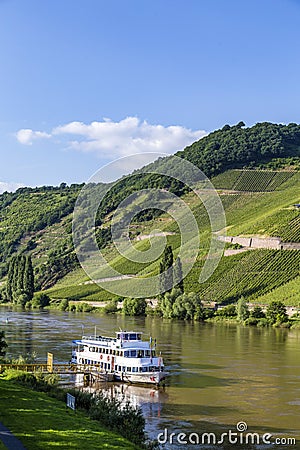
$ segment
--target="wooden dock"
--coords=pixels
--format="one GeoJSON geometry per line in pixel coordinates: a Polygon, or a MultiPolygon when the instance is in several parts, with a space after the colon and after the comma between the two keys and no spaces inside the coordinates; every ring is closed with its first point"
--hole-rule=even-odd
{"type": "Polygon", "coordinates": [[[50,364],[45,363],[23,364],[4,364],[0,363],[0,373],[4,372],[5,370],[10,369],[18,370],[30,373],[42,373],[67,375],[70,374],[83,374],[85,379],[91,382],[102,381],[113,381],[113,374],[107,372],[102,369],[98,365],[70,364],[50,364]]]}

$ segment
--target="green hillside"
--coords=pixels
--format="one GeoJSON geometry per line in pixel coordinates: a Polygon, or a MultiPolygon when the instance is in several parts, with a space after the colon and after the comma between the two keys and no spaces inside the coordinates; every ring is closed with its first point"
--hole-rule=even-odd
{"type": "MultiPolygon", "coordinates": [[[[226,126],[202,139],[178,154],[181,158],[187,158],[209,174],[216,174],[211,180],[218,191],[226,213],[227,236],[240,236],[278,237],[283,242],[300,243],[300,212],[296,206],[300,201],[300,173],[299,169],[300,143],[300,126],[292,123],[288,126],[264,123],[247,129],[241,123],[233,127],[226,126]]],[[[133,262],[120,255],[110,240],[110,216],[118,204],[132,192],[148,187],[166,189],[178,195],[190,206],[198,223],[201,246],[196,264],[185,280],[185,290],[199,292],[204,300],[225,303],[235,301],[242,295],[253,302],[258,300],[269,302],[270,296],[277,292],[290,303],[296,300],[294,280],[299,278],[300,250],[247,249],[243,252],[223,257],[219,266],[211,278],[204,284],[198,284],[199,273],[205,261],[211,238],[208,216],[203,205],[199,205],[198,198],[180,183],[161,176],[148,174],[144,177],[137,171],[131,180],[123,179],[117,183],[102,203],[97,215],[97,237],[105,257],[120,274],[146,277],[159,273],[159,258],[150,264],[133,262]]],[[[36,289],[44,289],[53,300],[70,299],[96,302],[110,300],[114,296],[90,281],[78,264],[71,239],[72,213],[78,193],[82,186],[63,184],[59,187],[23,188],[12,194],[6,192],[0,196],[0,255],[1,283],[4,290],[8,263],[12,255],[22,252],[31,254],[36,276],[36,289]]],[[[177,225],[172,217],[152,209],[145,213],[136,215],[130,227],[130,234],[133,245],[141,252],[149,249],[150,242],[147,237],[153,229],[166,232],[168,241],[176,256],[180,245],[180,233],[177,225]]],[[[107,278],[106,268],[99,266],[97,270],[97,278],[107,278]]],[[[152,165],[164,164],[163,160],[152,165]]]]}
{"type": "Polygon", "coordinates": [[[42,288],[50,285],[77,265],[77,261],[73,249],[71,236],[72,214],[77,195],[81,186],[75,185],[69,187],[62,183],[60,187],[21,188],[15,193],[3,193],[0,197],[0,274],[4,277],[7,272],[7,264],[11,256],[19,252],[30,253],[33,259],[37,284],[37,288],[42,288]]]}

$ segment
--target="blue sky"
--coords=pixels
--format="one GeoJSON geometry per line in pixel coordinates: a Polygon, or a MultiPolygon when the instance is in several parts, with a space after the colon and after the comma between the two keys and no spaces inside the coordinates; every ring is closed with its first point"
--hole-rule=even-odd
{"type": "Polygon", "coordinates": [[[234,0],[108,0],[47,0],[0,0],[0,150],[1,154],[0,189],[13,188],[18,183],[32,186],[86,181],[99,167],[113,159],[132,153],[157,150],[172,153],[226,123],[233,124],[242,120],[249,126],[261,121],[283,122],[300,122],[300,0],[254,0],[241,2],[234,0]]]}

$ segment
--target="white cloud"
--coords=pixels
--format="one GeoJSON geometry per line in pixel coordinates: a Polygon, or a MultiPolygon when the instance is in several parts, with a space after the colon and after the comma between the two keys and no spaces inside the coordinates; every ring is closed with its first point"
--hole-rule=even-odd
{"type": "Polygon", "coordinates": [[[153,125],[136,117],[128,117],[118,122],[114,122],[110,119],[104,117],[102,121],[95,121],[88,124],[76,121],[61,125],[53,129],[51,135],[42,131],[35,131],[28,129],[19,130],[17,133],[17,138],[22,144],[31,145],[34,140],[44,138],[59,136],[66,139],[68,147],[85,152],[92,152],[101,157],[119,157],[126,156],[137,153],[154,152],[174,153],[176,151],[181,150],[186,146],[208,134],[202,130],[193,130],[180,126],[171,126],[153,125]]]}
{"type": "Polygon", "coordinates": [[[142,121],[135,117],[128,117],[118,122],[114,122],[106,118],[101,122],[93,122],[89,124],[85,124],[81,122],[73,122],[60,126],[53,130],[53,134],[79,136],[80,139],[71,140],[69,144],[73,149],[89,152],[94,152],[101,156],[127,156],[135,153],[150,152],[157,152],[172,153],[181,149],[204,136],[206,133],[202,130],[193,131],[181,126],[171,126],[165,127],[161,125],[154,125],[150,124],[146,121],[142,121]]]}
{"type": "Polygon", "coordinates": [[[0,194],[1,194],[6,191],[10,192],[14,192],[15,191],[19,188],[21,187],[25,187],[25,185],[21,183],[11,182],[4,182],[0,181],[0,194]]]}
{"type": "Polygon", "coordinates": [[[47,138],[47,139],[51,138],[51,134],[49,134],[45,132],[38,131],[34,131],[30,129],[20,129],[16,134],[17,140],[22,144],[27,145],[31,145],[34,140],[47,138]]]}

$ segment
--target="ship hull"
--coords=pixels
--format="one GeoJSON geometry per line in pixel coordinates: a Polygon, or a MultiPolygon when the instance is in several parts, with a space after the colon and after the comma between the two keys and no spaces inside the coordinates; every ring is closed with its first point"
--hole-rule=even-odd
{"type": "Polygon", "coordinates": [[[114,376],[116,381],[118,381],[135,384],[147,384],[158,385],[164,382],[167,374],[164,372],[152,372],[154,373],[140,374],[132,374],[124,373],[126,374],[119,373],[115,373],[114,376]]]}

